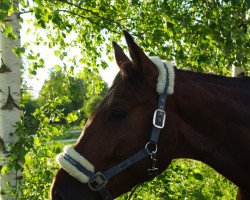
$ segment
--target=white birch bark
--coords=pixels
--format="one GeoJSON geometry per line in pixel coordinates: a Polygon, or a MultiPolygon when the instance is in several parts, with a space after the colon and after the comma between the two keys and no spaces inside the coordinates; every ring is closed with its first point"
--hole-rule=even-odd
{"type": "MultiPolygon", "coordinates": [[[[21,66],[21,58],[15,55],[12,50],[15,47],[20,47],[20,26],[18,16],[16,13],[13,13],[8,20],[9,24],[12,25],[14,33],[18,36],[18,40],[11,40],[5,37],[5,35],[0,31],[0,55],[1,59],[0,78],[0,155],[7,159],[6,155],[8,150],[7,145],[17,141],[17,136],[15,136],[15,130],[14,126],[16,122],[20,120],[20,111],[18,106],[20,99],[21,74],[20,70],[21,66]]],[[[13,172],[0,176],[0,188],[3,192],[6,187],[6,182],[8,182],[16,188],[16,173],[14,170],[13,172]]],[[[0,200],[6,200],[15,199],[10,195],[5,195],[1,194],[0,200]]],[[[18,3],[18,0],[15,0],[14,3],[17,7],[18,3]]],[[[0,165],[4,165],[4,161],[3,161],[0,165]]]]}

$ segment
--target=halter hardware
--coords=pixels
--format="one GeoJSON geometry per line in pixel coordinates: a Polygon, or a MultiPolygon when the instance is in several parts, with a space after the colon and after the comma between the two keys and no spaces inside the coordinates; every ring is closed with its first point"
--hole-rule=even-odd
{"type": "Polygon", "coordinates": [[[145,146],[145,148],[149,153],[149,154],[151,157],[157,153],[158,149],[158,148],[157,144],[152,142],[148,142],[145,146]]]}
{"type": "Polygon", "coordinates": [[[151,155],[152,164],[151,168],[148,169],[148,174],[150,177],[155,176],[158,174],[158,168],[156,166],[157,161],[156,156],[156,154],[152,154],[154,155],[151,155]]]}
{"type": "Polygon", "coordinates": [[[88,184],[91,190],[92,189],[93,191],[97,191],[101,188],[105,187],[105,186],[108,182],[107,178],[100,172],[97,172],[95,175],[90,178],[88,184]]]}
{"type": "Polygon", "coordinates": [[[155,110],[153,118],[153,125],[157,128],[161,129],[164,128],[165,123],[166,115],[165,111],[162,109],[158,109],[156,110],[155,110]]]}

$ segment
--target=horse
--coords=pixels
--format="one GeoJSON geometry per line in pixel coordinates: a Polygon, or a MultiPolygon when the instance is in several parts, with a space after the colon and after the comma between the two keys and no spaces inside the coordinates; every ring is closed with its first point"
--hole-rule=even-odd
{"type": "Polygon", "coordinates": [[[152,179],[158,174],[164,171],[173,159],[186,158],[202,161],[224,176],[238,187],[237,200],[250,200],[250,194],[250,94],[250,78],[233,78],[210,74],[197,73],[178,69],[169,62],[163,62],[158,58],[149,58],[137,44],[128,32],[124,30],[124,34],[128,47],[130,58],[126,55],[118,44],[113,41],[116,62],[120,70],[113,82],[105,97],[88,120],[82,132],[75,145],[64,148],[64,153],[58,155],[57,160],[62,167],[58,171],[53,181],[51,189],[51,200],[91,200],[112,199],[130,190],[138,184],[152,179]]]}

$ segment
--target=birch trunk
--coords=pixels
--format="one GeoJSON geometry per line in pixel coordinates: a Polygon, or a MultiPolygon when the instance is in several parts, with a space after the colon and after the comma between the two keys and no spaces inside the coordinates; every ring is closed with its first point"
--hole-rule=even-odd
{"type": "MultiPolygon", "coordinates": [[[[6,38],[3,32],[0,32],[0,55],[1,59],[0,76],[0,151],[1,157],[8,159],[7,155],[8,149],[7,147],[9,143],[17,142],[17,136],[15,136],[15,130],[14,126],[16,122],[20,120],[20,111],[19,106],[20,97],[21,75],[20,69],[21,67],[21,58],[15,55],[12,50],[15,47],[20,47],[20,26],[18,16],[15,12],[9,17],[8,22],[13,28],[14,33],[19,37],[15,40],[13,40],[6,38]]],[[[9,182],[12,186],[17,187],[16,178],[16,171],[11,172],[0,176],[0,183],[1,195],[0,200],[6,200],[15,199],[15,196],[3,194],[7,188],[6,183],[9,182]]],[[[18,9],[18,0],[14,0],[14,4],[18,9]]],[[[4,165],[4,161],[3,161],[0,165],[4,165]]]]}

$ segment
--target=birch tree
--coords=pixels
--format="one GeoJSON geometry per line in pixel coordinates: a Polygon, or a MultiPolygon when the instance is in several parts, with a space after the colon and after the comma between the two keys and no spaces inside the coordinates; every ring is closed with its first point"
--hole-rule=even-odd
{"type": "MultiPolygon", "coordinates": [[[[6,17],[5,23],[0,33],[0,55],[1,59],[0,76],[0,150],[1,156],[5,159],[1,162],[2,167],[8,158],[8,144],[17,142],[17,138],[15,134],[15,123],[20,120],[20,111],[19,107],[20,95],[21,75],[20,71],[21,63],[21,58],[17,56],[17,55],[20,50],[20,36],[19,32],[20,28],[18,16],[17,12],[13,12],[7,19],[6,17]]],[[[14,197],[5,193],[7,187],[12,186],[17,188],[16,182],[17,172],[13,170],[5,174],[1,174],[0,184],[1,188],[1,200],[14,199],[14,197]]],[[[12,8],[8,7],[12,5],[6,3],[4,8],[16,9],[17,11],[18,5],[18,0],[15,0],[12,8]]]]}

